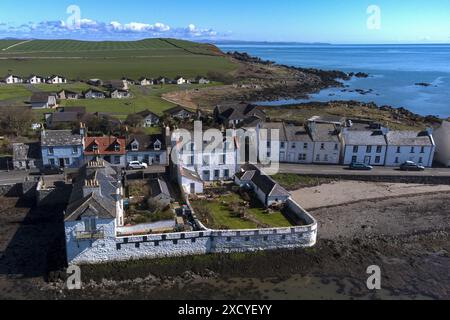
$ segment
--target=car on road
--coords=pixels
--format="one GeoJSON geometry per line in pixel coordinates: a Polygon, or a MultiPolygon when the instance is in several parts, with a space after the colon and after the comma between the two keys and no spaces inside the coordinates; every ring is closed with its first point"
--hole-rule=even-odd
{"type": "Polygon", "coordinates": [[[373,167],[364,163],[360,163],[354,162],[350,164],[349,169],[352,170],[368,171],[373,170],[373,167]]]}
{"type": "Polygon", "coordinates": [[[60,167],[53,165],[45,165],[40,169],[40,173],[43,175],[59,175],[64,173],[64,169],[60,167]]]}
{"type": "Polygon", "coordinates": [[[408,161],[406,162],[400,166],[400,170],[403,171],[424,171],[425,169],[425,167],[421,165],[415,164],[417,163],[410,161],[408,161]]]}
{"type": "Polygon", "coordinates": [[[148,165],[145,163],[137,161],[133,161],[129,163],[127,168],[129,169],[127,170],[143,170],[148,168],[148,165]]]}

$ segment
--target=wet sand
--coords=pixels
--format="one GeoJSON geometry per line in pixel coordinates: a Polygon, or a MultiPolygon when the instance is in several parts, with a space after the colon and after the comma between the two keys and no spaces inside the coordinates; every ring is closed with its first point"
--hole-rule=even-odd
{"type": "Polygon", "coordinates": [[[0,215],[0,243],[3,253],[0,263],[0,297],[12,299],[34,298],[41,299],[226,299],[442,299],[450,299],[450,243],[449,239],[450,221],[450,194],[433,194],[359,202],[314,210],[312,212],[319,222],[319,242],[313,249],[265,252],[249,254],[215,255],[129,262],[99,266],[87,266],[82,269],[83,291],[66,291],[61,272],[53,272],[58,269],[57,257],[63,253],[63,246],[59,247],[59,254],[38,252],[44,243],[55,243],[55,231],[50,237],[49,232],[57,226],[52,218],[37,218],[44,213],[34,213],[34,219],[24,219],[25,209],[12,205],[0,215]],[[369,265],[379,265],[382,271],[382,290],[374,292],[367,289],[366,284],[367,277],[366,270],[369,265]],[[29,241],[37,242],[41,245],[35,245],[29,250],[29,241]],[[40,272],[36,273],[25,272],[34,268],[40,272]]]}

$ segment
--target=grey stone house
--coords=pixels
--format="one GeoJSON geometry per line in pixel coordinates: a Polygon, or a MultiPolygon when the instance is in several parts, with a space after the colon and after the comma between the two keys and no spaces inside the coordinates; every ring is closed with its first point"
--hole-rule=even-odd
{"type": "Polygon", "coordinates": [[[13,166],[15,170],[23,170],[34,169],[40,167],[42,163],[40,152],[40,146],[38,142],[36,143],[13,143],[13,166]]]}

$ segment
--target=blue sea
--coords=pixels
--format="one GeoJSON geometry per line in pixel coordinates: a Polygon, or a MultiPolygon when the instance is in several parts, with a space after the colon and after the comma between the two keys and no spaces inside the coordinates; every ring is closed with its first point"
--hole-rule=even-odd
{"type": "Polygon", "coordinates": [[[374,102],[380,105],[389,105],[395,107],[403,107],[422,115],[434,115],[442,117],[450,117],[450,45],[265,45],[228,45],[218,45],[224,52],[233,51],[246,52],[253,56],[283,64],[300,67],[309,67],[327,70],[341,70],[347,72],[365,72],[371,76],[366,79],[355,78],[345,82],[346,88],[333,88],[324,90],[317,94],[311,95],[309,99],[276,101],[267,104],[288,104],[300,102],[317,101],[323,102],[333,100],[355,100],[365,102],[374,102]],[[365,91],[373,90],[366,94],[356,93],[355,89],[361,89],[365,91]],[[430,83],[428,87],[416,85],[418,83],[430,83]]]}

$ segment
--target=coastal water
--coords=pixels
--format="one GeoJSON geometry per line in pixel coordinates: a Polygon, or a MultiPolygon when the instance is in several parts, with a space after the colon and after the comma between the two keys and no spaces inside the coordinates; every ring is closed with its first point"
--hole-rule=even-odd
{"type": "Polygon", "coordinates": [[[395,107],[403,107],[422,115],[436,115],[442,117],[450,117],[450,45],[232,45],[218,45],[224,52],[233,51],[246,52],[253,56],[283,64],[300,67],[330,70],[341,70],[347,72],[364,72],[370,74],[369,78],[355,78],[344,82],[346,88],[331,88],[312,95],[308,99],[294,100],[283,100],[267,103],[269,105],[299,103],[311,101],[354,100],[365,102],[374,102],[380,105],[389,105],[395,107]]]}

